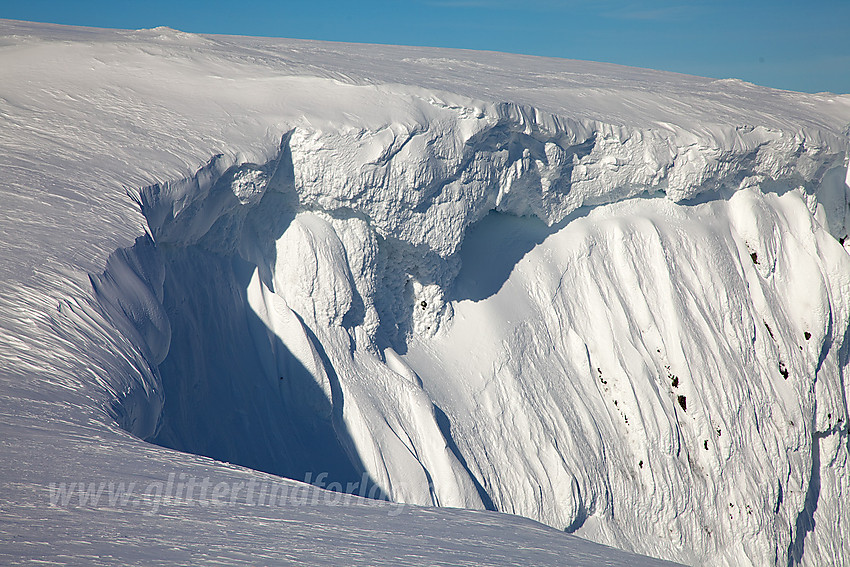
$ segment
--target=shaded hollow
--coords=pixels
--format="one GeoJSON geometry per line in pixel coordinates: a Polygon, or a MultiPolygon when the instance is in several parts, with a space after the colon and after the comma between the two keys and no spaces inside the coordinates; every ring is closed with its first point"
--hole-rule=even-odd
{"type": "Polygon", "coordinates": [[[220,256],[196,247],[165,249],[162,254],[166,270],[163,301],[172,329],[169,353],[159,366],[164,392],[164,404],[159,431],[150,440],[157,444],[300,480],[310,473],[328,472],[330,479],[345,483],[359,480],[360,469],[346,452],[337,432],[342,425],[333,423],[333,407],[310,373],[278,338],[271,341],[264,324],[247,304],[246,290],[254,267],[240,258],[220,256]]]}
{"type": "Polygon", "coordinates": [[[269,329],[249,303],[249,283],[258,276],[267,282],[274,259],[274,243],[292,219],[291,161],[284,138],[280,154],[266,164],[230,165],[219,155],[193,177],[142,189],[140,204],[153,236],[139,238],[133,247],[114,252],[103,274],[91,277],[95,295],[117,328],[136,346],[158,379],[155,395],[119,395],[110,411],[121,426],[136,435],[161,446],[201,455],[298,480],[322,478],[361,494],[383,497],[367,477],[342,418],[342,395],[333,370],[321,355],[323,351],[315,336],[294,313],[290,334],[315,354],[316,364],[308,369],[275,332],[269,329]]]}

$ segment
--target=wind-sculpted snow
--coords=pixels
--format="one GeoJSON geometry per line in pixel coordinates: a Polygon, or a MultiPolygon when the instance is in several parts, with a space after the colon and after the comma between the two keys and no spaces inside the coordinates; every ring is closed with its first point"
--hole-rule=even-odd
{"type": "MultiPolygon", "coordinates": [[[[69,423],[111,423],[158,445],[300,480],[321,474],[344,487],[360,481],[373,497],[421,505],[492,509],[524,516],[604,544],[687,563],[720,565],[841,564],[850,558],[846,537],[848,477],[847,332],[850,327],[850,259],[842,245],[848,233],[848,96],[787,94],[735,81],[718,81],[597,64],[482,53],[189,35],[165,29],[109,33],[5,22],[1,72],[4,226],[19,236],[0,242],[9,260],[3,268],[4,386],[19,405],[65,400],[69,423]]],[[[155,462],[176,462],[174,452],[145,448],[155,462]]],[[[123,447],[128,441],[112,428],[106,446],[123,447]]]]}

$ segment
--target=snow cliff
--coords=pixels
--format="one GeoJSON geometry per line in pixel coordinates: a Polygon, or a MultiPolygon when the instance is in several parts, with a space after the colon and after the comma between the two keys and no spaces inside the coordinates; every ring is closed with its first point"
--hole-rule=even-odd
{"type": "MultiPolygon", "coordinates": [[[[297,479],[321,470],[342,484],[363,475],[388,500],[426,505],[493,509],[527,517],[617,548],[689,563],[722,565],[839,564],[850,560],[846,531],[850,485],[846,370],[850,321],[850,259],[842,244],[848,233],[847,130],[850,102],[847,96],[790,94],[749,85],[587,63],[448,51],[187,35],[165,29],[134,32],[30,31],[6,22],[6,59],[49,68],[49,85],[26,84],[12,64],[4,67],[6,131],[8,187],[23,188],[33,181],[21,163],[44,160],[35,178],[46,199],[68,199],[96,226],[56,213],[55,226],[81,224],[71,251],[55,252],[32,226],[26,236],[47,251],[43,265],[11,249],[6,286],[25,304],[41,293],[62,298],[47,324],[74,361],[52,378],[97,413],[102,407],[129,433],[161,445],[297,479]],[[31,276],[56,271],[50,261],[77,275],[31,276]],[[56,179],[79,181],[78,193],[56,179]]],[[[19,190],[6,214],[28,207],[19,190]]],[[[9,316],[18,336],[36,335],[9,316]]]]}

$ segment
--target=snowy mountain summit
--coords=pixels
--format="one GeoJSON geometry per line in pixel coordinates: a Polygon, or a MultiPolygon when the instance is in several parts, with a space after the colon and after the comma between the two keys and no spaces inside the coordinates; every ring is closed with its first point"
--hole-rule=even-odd
{"type": "Polygon", "coordinates": [[[198,35],[167,29],[116,31],[0,21],[0,432],[4,454],[0,558],[13,563],[35,559],[77,564],[223,563],[513,565],[662,565],[627,552],[694,565],[850,565],[850,450],[847,371],[850,348],[850,256],[843,245],[848,235],[850,96],[777,91],[733,80],[714,80],[612,65],[482,52],[198,35]],[[303,492],[306,505],[269,505],[265,486],[303,492]]]}

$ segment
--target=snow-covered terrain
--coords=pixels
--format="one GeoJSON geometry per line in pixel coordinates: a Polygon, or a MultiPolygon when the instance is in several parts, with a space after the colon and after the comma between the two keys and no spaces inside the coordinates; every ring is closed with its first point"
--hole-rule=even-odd
{"type": "Polygon", "coordinates": [[[645,555],[700,565],[850,564],[850,446],[845,373],[850,352],[850,257],[842,244],[848,233],[850,96],[776,91],[733,80],[714,80],[610,65],[480,52],[193,35],[171,30],[111,31],[0,21],[0,423],[3,454],[0,535],[2,560],[91,564],[171,562],[510,565],[657,564],[568,534],[645,555]],[[381,503],[320,491],[279,476],[387,500],[381,503]],[[302,495],[270,506],[263,491],[273,485],[302,495]],[[193,489],[224,485],[224,503],[193,489]],[[115,488],[122,481],[137,488],[123,504],[115,488]]]}

